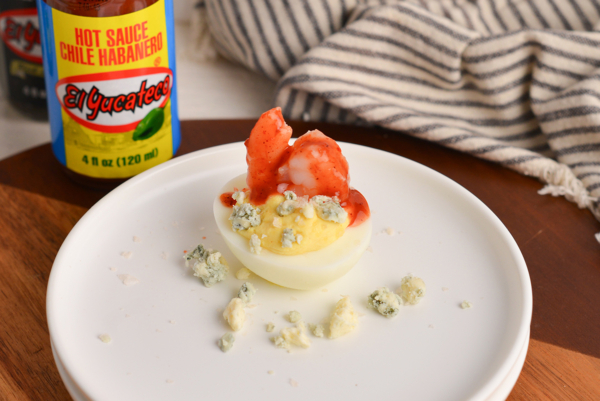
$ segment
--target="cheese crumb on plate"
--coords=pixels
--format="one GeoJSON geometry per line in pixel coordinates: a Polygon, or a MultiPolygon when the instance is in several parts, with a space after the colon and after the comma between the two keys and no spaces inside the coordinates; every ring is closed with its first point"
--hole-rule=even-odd
{"type": "Polygon", "coordinates": [[[139,283],[141,281],[135,277],[131,275],[127,274],[118,274],[117,277],[121,280],[124,285],[128,286],[132,286],[139,283]]]}
{"type": "Polygon", "coordinates": [[[246,280],[250,277],[251,273],[252,272],[248,269],[244,267],[242,268],[240,268],[235,274],[237,279],[242,280],[246,280]]]}
{"type": "Polygon", "coordinates": [[[335,339],[351,332],[358,326],[358,316],[353,307],[348,296],[343,296],[336,304],[334,309],[330,317],[330,331],[329,338],[335,339]]]}
{"type": "Polygon", "coordinates": [[[192,268],[195,276],[202,279],[206,287],[211,287],[215,284],[225,279],[228,273],[228,266],[226,261],[220,252],[207,249],[200,243],[193,251],[185,254],[184,257],[186,266],[189,266],[190,262],[192,263],[192,268]]]}
{"type": "Polygon", "coordinates": [[[245,282],[240,288],[238,292],[238,298],[240,298],[243,302],[247,304],[252,301],[253,298],[256,292],[256,290],[253,285],[249,282],[245,282]]]}
{"type": "Polygon", "coordinates": [[[235,340],[235,336],[231,332],[227,332],[219,339],[218,344],[219,348],[224,352],[228,352],[233,346],[235,340]]]}
{"type": "Polygon", "coordinates": [[[111,337],[107,334],[102,334],[97,337],[104,343],[110,343],[112,341],[111,337]]]}
{"type": "Polygon", "coordinates": [[[401,296],[405,304],[416,305],[425,295],[426,289],[424,281],[420,278],[409,274],[402,279],[400,288],[397,289],[397,291],[401,296]]]}
{"type": "Polygon", "coordinates": [[[291,310],[287,316],[288,320],[292,323],[295,323],[301,320],[302,318],[301,314],[297,311],[293,310],[292,312],[291,310]]]}
{"type": "Polygon", "coordinates": [[[245,310],[244,311],[245,302],[241,299],[236,297],[231,300],[223,313],[223,317],[234,331],[239,331],[242,327],[245,321],[246,317],[245,310]]]}
{"type": "Polygon", "coordinates": [[[368,305],[387,318],[391,318],[397,315],[402,304],[402,298],[398,295],[392,292],[386,287],[381,287],[368,296],[368,305]]]}
{"type": "Polygon", "coordinates": [[[473,307],[473,304],[470,302],[466,300],[464,300],[460,305],[462,309],[469,309],[473,307]]]}

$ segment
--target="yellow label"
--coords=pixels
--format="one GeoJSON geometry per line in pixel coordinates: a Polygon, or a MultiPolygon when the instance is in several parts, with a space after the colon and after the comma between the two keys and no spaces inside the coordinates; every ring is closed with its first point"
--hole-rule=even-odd
{"type": "Polygon", "coordinates": [[[44,77],[43,66],[39,64],[37,64],[17,59],[11,60],[9,72],[11,76],[17,76],[22,78],[24,74],[25,75],[42,78],[44,77]]]}
{"type": "Polygon", "coordinates": [[[124,178],[132,176],[171,158],[173,152],[172,121],[178,117],[172,115],[170,99],[174,76],[169,64],[164,0],[158,2],[140,11],[122,16],[94,18],[77,16],[52,9],[58,78],[56,93],[61,106],[67,167],[77,173],[98,178],[124,178]]]}

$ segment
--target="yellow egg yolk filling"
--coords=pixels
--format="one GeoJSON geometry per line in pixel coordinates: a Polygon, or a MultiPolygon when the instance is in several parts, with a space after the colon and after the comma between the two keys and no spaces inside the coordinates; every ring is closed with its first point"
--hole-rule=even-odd
{"type": "Polygon", "coordinates": [[[261,224],[247,229],[236,232],[249,240],[255,233],[261,241],[261,247],[277,254],[284,255],[297,255],[318,250],[330,245],[342,236],[349,223],[349,218],[343,223],[338,223],[321,219],[314,212],[312,217],[308,218],[302,213],[302,209],[298,208],[286,216],[280,216],[275,209],[286,199],[281,195],[271,195],[265,205],[257,206],[260,210],[261,224]],[[285,228],[291,228],[296,239],[290,247],[283,247],[282,240],[283,233],[285,228]]]}

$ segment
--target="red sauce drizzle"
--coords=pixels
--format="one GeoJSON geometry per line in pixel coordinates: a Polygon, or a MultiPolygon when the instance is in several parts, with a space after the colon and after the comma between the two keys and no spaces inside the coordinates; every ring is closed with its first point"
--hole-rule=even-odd
{"type": "MultiPolygon", "coordinates": [[[[278,193],[277,190],[278,183],[277,178],[278,169],[287,162],[291,154],[292,147],[288,146],[282,153],[278,161],[273,163],[270,163],[265,160],[255,160],[252,164],[248,163],[249,165],[248,174],[256,178],[252,183],[248,182],[252,189],[250,196],[250,202],[254,205],[261,205],[265,204],[270,196],[278,193]]],[[[267,147],[268,143],[263,145],[267,147]]]]}
{"type": "Polygon", "coordinates": [[[358,191],[354,189],[350,189],[349,194],[347,201],[342,203],[342,205],[349,215],[350,221],[349,227],[355,226],[359,225],[368,219],[370,215],[370,209],[368,204],[364,196],[358,191]]]}
{"type": "Polygon", "coordinates": [[[220,195],[220,200],[222,204],[226,207],[232,208],[236,203],[236,199],[235,201],[232,196],[234,192],[227,192],[220,195]]]}

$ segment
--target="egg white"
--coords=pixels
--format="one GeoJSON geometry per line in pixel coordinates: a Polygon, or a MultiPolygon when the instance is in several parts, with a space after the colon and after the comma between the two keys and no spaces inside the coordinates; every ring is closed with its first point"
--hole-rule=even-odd
{"type": "Polygon", "coordinates": [[[220,194],[227,192],[231,192],[236,188],[240,189],[246,187],[246,173],[229,181],[218,194],[214,202],[213,209],[216,222],[224,240],[231,251],[243,265],[256,274],[269,281],[278,285],[294,289],[307,290],[315,289],[330,283],[346,274],[358,261],[370,243],[372,231],[372,226],[370,218],[355,227],[348,227],[340,238],[330,245],[317,251],[292,256],[275,254],[264,248],[259,255],[250,252],[249,240],[233,231],[229,219],[233,209],[224,206],[220,200],[220,194]]]}

